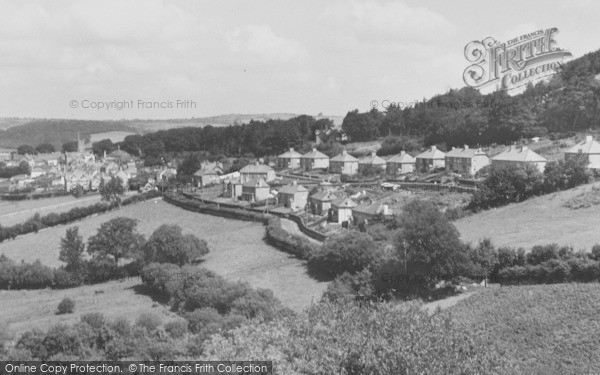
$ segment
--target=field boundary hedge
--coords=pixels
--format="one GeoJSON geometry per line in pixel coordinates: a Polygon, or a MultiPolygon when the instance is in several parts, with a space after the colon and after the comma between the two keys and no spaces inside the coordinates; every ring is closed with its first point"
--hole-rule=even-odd
{"type": "Polygon", "coordinates": [[[266,232],[265,236],[268,243],[282,251],[293,255],[304,260],[308,260],[316,245],[312,244],[306,239],[288,232],[284,230],[281,226],[280,218],[272,213],[268,214],[259,213],[255,211],[238,208],[231,208],[220,205],[206,204],[192,198],[177,196],[170,194],[165,194],[164,201],[190,211],[218,216],[240,220],[253,221],[257,221],[266,225],[266,232]]]}
{"type": "Polygon", "coordinates": [[[0,200],[12,201],[29,200],[35,200],[49,198],[67,196],[72,195],[70,192],[62,190],[57,190],[55,191],[39,193],[12,193],[4,194],[0,195],[0,200]]]}
{"type": "Polygon", "coordinates": [[[13,239],[20,235],[36,232],[43,229],[66,224],[82,219],[95,214],[108,212],[118,207],[140,202],[150,199],[160,197],[161,193],[155,191],[151,191],[130,197],[124,199],[121,204],[113,203],[109,204],[105,202],[100,202],[89,206],[72,208],[71,210],[58,214],[54,213],[50,213],[43,216],[36,214],[24,222],[8,227],[0,227],[0,243],[8,239],[13,239]]]}

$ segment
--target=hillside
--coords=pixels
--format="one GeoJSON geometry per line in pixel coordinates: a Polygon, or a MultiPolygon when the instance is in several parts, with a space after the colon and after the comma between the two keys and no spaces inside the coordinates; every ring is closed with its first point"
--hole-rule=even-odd
{"type": "Polygon", "coordinates": [[[523,247],[528,250],[535,245],[554,243],[573,246],[575,250],[582,249],[589,251],[595,243],[600,243],[600,216],[598,212],[598,205],[574,210],[563,205],[571,199],[585,192],[591,191],[593,187],[600,188],[600,182],[596,182],[565,191],[533,198],[521,203],[516,203],[472,215],[456,221],[455,225],[460,232],[462,239],[466,241],[475,242],[482,238],[489,237],[497,245],[504,245],[516,247],[523,247]]]}
{"type": "MultiPolygon", "coordinates": [[[[42,143],[51,143],[59,150],[65,142],[76,140],[78,131],[83,139],[89,139],[91,134],[106,133],[116,134],[116,140],[121,139],[120,135],[127,133],[144,134],[164,130],[187,127],[203,127],[209,125],[217,127],[248,123],[252,120],[259,121],[266,121],[270,119],[277,119],[286,120],[298,116],[297,114],[283,113],[274,113],[272,114],[232,114],[200,118],[164,120],[137,120],[103,121],[67,120],[51,119],[34,119],[0,118],[0,148],[15,148],[23,144],[35,146],[42,143]]],[[[316,120],[327,118],[331,119],[336,126],[341,126],[343,116],[315,116],[316,120]]],[[[99,136],[92,136],[90,142],[113,137],[99,136]]]]}
{"type": "Polygon", "coordinates": [[[123,122],[117,121],[93,121],[71,120],[44,120],[34,120],[25,124],[14,126],[0,132],[0,147],[15,148],[24,144],[35,146],[42,143],[49,143],[54,145],[56,149],[61,149],[63,144],[67,142],[77,140],[78,132],[82,138],[87,139],[90,134],[117,131],[121,131],[136,132],[136,130],[127,126],[123,122]]]}
{"type": "Polygon", "coordinates": [[[448,310],[459,328],[472,334],[482,347],[494,347],[502,357],[507,358],[516,367],[514,374],[590,374],[600,372],[600,316],[597,312],[600,308],[600,286],[597,282],[588,284],[566,284],[492,288],[486,288],[459,302],[448,310]]]}

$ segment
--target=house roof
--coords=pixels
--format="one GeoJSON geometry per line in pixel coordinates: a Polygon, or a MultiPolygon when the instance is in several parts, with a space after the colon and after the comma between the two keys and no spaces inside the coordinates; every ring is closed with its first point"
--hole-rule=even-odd
{"type": "Polygon", "coordinates": [[[382,158],[378,156],[377,156],[375,152],[372,152],[372,154],[359,160],[359,164],[378,165],[385,165],[386,161],[382,158]]]}
{"type": "Polygon", "coordinates": [[[445,157],[445,153],[439,150],[438,150],[436,146],[430,146],[432,147],[428,150],[416,156],[416,159],[444,159],[445,157]]]}
{"type": "MultiPolygon", "coordinates": [[[[370,215],[376,215],[380,213],[384,212],[385,206],[384,204],[377,202],[373,203],[368,203],[362,204],[352,209],[353,212],[357,212],[370,215]]],[[[388,214],[392,214],[391,213],[388,208],[388,214]]]]}
{"type": "Polygon", "coordinates": [[[266,165],[262,164],[249,164],[241,169],[239,173],[261,174],[265,174],[273,170],[272,168],[266,165]]]}
{"type": "Polygon", "coordinates": [[[453,147],[450,151],[446,153],[446,157],[465,158],[471,158],[477,155],[485,155],[485,154],[481,149],[477,148],[477,149],[470,148],[466,144],[464,148],[455,148],[453,147]]]}
{"type": "Polygon", "coordinates": [[[411,164],[415,163],[415,158],[413,157],[409,154],[403,151],[401,153],[393,156],[386,161],[392,163],[407,164],[411,164]]]}
{"type": "Polygon", "coordinates": [[[492,158],[492,160],[497,161],[504,161],[527,162],[546,162],[547,159],[538,154],[526,147],[520,147],[512,146],[492,158]]]}
{"type": "Polygon", "coordinates": [[[252,178],[242,185],[244,187],[260,188],[261,187],[269,187],[269,186],[263,178],[252,178]]]}
{"type": "Polygon", "coordinates": [[[278,191],[279,194],[295,194],[301,192],[308,192],[308,189],[301,185],[295,184],[291,185],[289,185],[281,187],[278,191]]]}
{"type": "Polygon", "coordinates": [[[565,153],[574,154],[580,153],[589,154],[600,154],[600,143],[594,141],[592,136],[587,136],[585,140],[576,144],[576,145],[568,149],[565,153]]]}
{"type": "Polygon", "coordinates": [[[330,161],[339,162],[358,162],[359,160],[351,155],[346,152],[348,151],[344,150],[341,154],[337,155],[330,160],[330,161]]]}
{"type": "Polygon", "coordinates": [[[312,149],[312,150],[305,154],[301,156],[302,158],[315,159],[328,159],[330,158],[326,155],[320,152],[315,148],[312,149]]]}
{"type": "Polygon", "coordinates": [[[322,192],[318,192],[312,195],[311,199],[324,202],[331,201],[337,198],[336,197],[331,191],[324,191],[322,192]]]}
{"type": "Polygon", "coordinates": [[[348,197],[341,197],[336,199],[332,200],[331,205],[340,208],[352,208],[357,206],[358,204],[348,197]]]}
{"type": "Polygon", "coordinates": [[[299,158],[303,155],[298,152],[293,149],[295,148],[290,148],[289,150],[282,154],[277,157],[282,158],[299,158]]]}

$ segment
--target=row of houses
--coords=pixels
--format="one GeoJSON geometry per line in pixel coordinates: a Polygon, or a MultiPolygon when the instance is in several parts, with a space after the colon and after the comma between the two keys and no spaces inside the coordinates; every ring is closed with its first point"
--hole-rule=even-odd
{"type": "MultiPolygon", "coordinates": [[[[451,172],[472,176],[487,165],[496,166],[534,164],[540,171],[544,171],[547,159],[527,147],[510,146],[500,153],[490,158],[481,148],[471,148],[467,144],[462,148],[454,147],[446,153],[433,146],[414,157],[403,151],[399,154],[391,156],[386,160],[373,153],[365,158],[358,159],[344,151],[340,154],[330,159],[315,149],[303,155],[297,152],[292,148],[278,157],[278,166],[282,168],[295,169],[300,168],[306,171],[317,169],[327,170],[331,173],[351,175],[357,174],[362,169],[372,166],[385,170],[388,175],[396,176],[417,171],[422,172],[427,172],[438,169],[445,169],[451,172]]],[[[587,158],[589,168],[600,168],[600,144],[593,140],[592,136],[587,136],[585,140],[577,144],[565,152],[565,160],[583,156],[587,158]]]]}

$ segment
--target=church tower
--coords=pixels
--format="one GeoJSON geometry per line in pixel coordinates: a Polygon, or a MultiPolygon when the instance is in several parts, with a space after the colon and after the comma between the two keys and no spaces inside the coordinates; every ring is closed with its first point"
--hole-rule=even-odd
{"type": "Polygon", "coordinates": [[[77,152],[81,154],[85,153],[85,146],[84,141],[80,138],[80,134],[78,131],[77,148],[77,152]]]}

